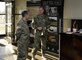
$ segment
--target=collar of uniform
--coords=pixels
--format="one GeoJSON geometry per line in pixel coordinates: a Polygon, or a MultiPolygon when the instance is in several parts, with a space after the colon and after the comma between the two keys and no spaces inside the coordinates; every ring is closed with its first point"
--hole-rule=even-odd
{"type": "Polygon", "coordinates": [[[22,19],[24,23],[25,22],[27,25],[27,20],[22,19]]]}

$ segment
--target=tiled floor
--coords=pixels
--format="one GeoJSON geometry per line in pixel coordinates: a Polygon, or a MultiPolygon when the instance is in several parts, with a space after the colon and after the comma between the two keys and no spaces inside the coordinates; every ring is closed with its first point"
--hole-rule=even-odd
{"type": "MultiPolygon", "coordinates": [[[[17,47],[15,47],[7,42],[5,39],[0,39],[0,60],[16,60],[17,59],[17,55],[15,53],[14,49],[16,48],[17,50],[17,47]]],[[[42,60],[41,56],[40,55],[36,55],[36,59],[38,60],[42,60]]],[[[49,60],[58,60],[60,59],[54,56],[55,59],[46,59],[49,60]]],[[[29,52],[28,54],[30,59],[27,60],[30,60],[32,55],[32,54],[29,52]]],[[[49,58],[49,57],[48,56],[48,58],[49,58]]]]}

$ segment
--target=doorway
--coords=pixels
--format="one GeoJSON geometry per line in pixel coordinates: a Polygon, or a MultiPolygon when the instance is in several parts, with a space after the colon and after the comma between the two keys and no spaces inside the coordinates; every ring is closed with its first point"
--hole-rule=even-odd
{"type": "Polygon", "coordinates": [[[12,17],[11,19],[12,11],[12,3],[8,2],[0,2],[0,36],[11,36],[11,30],[12,22],[11,24],[12,17]]]}
{"type": "Polygon", "coordinates": [[[11,32],[12,20],[12,3],[10,2],[6,2],[6,34],[7,36],[11,36],[11,32]]]}
{"type": "Polygon", "coordinates": [[[6,35],[6,9],[5,2],[0,2],[0,35],[6,35]]]}

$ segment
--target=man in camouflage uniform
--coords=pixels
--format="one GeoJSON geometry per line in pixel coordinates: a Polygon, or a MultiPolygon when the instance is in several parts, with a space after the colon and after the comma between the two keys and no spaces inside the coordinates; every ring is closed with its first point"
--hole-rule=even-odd
{"type": "Polygon", "coordinates": [[[39,13],[34,19],[34,23],[33,24],[35,36],[34,41],[34,47],[32,51],[32,60],[35,60],[35,56],[37,52],[37,51],[40,47],[40,43],[41,44],[42,56],[42,60],[46,60],[45,56],[46,46],[47,37],[46,34],[47,36],[46,31],[49,24],[49,22],[48,18],[44,13],[44,8],[42,7],[39,8],[39,13]]]}
{"type": "Polygon", "coordinates": [[[23,11],[22,14],[22,19],[18,22],[17,26],[16,35],[17,41],[18,51],[18,55],[17,60],[26,60],[27,55],[27,51],[29,42],[29,38],[30,34],[28,24],[27,26],[27,21],[29,18],[29,12],[27,11],[23,11]]]}

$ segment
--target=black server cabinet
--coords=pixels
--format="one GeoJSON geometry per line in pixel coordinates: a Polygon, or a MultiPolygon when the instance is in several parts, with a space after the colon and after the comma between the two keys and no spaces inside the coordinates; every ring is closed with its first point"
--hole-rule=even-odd
{"type": "Polygon", "coordinates": [[[48,36],[47,49],[48,51],[56,53],[59,53],[59,41],[60,43],[59,35],[60,37],[59,33],[63,32],[63,10],[64,4],[64,0],[42,0],[41,2],[42,4],[40,5],[44,6],[44,7],[46,11],[46,13],[49,17],[50,22],[51,20],[51,24],[50,24],[52,29],[52,26],[54,28],[53,32],[51,31],[48,32],[48,36]]]}

